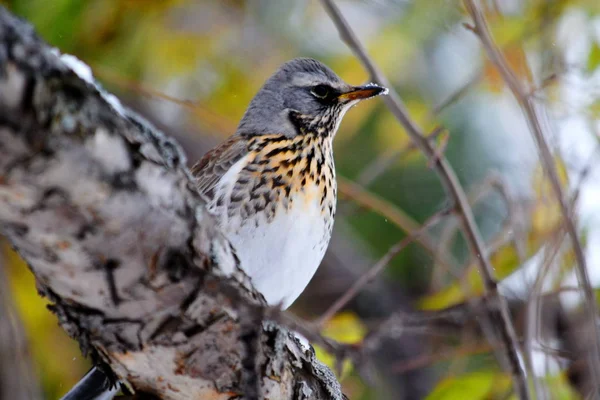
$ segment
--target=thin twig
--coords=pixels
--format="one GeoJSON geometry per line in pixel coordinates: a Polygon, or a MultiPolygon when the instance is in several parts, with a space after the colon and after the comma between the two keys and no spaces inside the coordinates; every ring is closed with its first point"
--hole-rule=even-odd
{"type": "Polygon", "coordinates": [[[426,367],[438,362],[471,356],[490,352],[494,349],[490,344],[486,343],[487,344],[479,344],[469,345],[455,349],[429,354],[425,354],[409,360],[398,362],[392,365],[392,373],[402,374],[412,370],[426,367]]]}
{"type": "MultiPolygon", "coordinates": [[[[337,176],[338,189],[341,196],[346,196],[359,205],[375,212],[386,218],[397,226],[407,234],[411,234],[419,229],[419,224],[395,205],[380,197],[366,190],[359,185],[345,178],[337,176]]],[[[418,243],[431,255],[435,262],[440,264],[447,272],[453,273],[458,264],[450,252],[438,252],[431,238],[424,234],[416,236],[415,241],[418,243]]]]}
{"type": "Polygon", "coordinates": [[[445,134],[440,136],[441,138],[439,146],[435,149],[435,156],[429,159],[427,163],[427,167],[432,169],[437,162],[442,156],[444,156],[449,140],[449,136],[448,131],[444,130],[445,134]]]}
{"type": "Polygon", "coordinates": [[[197,101],[187,100],[183,100],[166,94],[143,84],[127,78],[107,68],[96,65],[94,68],[94,74],[100,78],[124,90],[134,92],[151,100],[164,101],[174,104],[189,110],[198,116],[200,120],[218,132],[228,135],[235,131],[236,125],[228,118],[197,101]]]}
{"type": "Polygon", "coordinates": [[[389,262],[407,246],[430,227],[437,223],[442,218],[448,214],[448,210],[442,210],[429,218],[424,224],[390,248],[386,254],[372,267],[357,279],[350,288],[327,309],[315,323],[318,327],[322,327],[328,321],[351,300],[357,295],[359,291],[369,283],[387,266],[389,262]]]}
{"type": "Polygon", "coordinates": [[[593,152],[586,163],[584,163],[584,168],[580,172],[577,178],[577,182],[573,186],[573,193],[571,197],[571,203],[570,207],[573,208],[577,202],[579,198],[583,185],[587,179],[589,179],[593,169],[597,166],[595,163],[600,155],[600,143],[596,145],[596,146],[593,152]]]}
{"type": "MultiPolygon", "coordinates": [[[[494,191],[498,193],[501,197],[506,206],[507,212],[507,216],[500,231],[495,236],[491,241],[487,243],[488,253],[492,258],[500,247],[507,243],[507,238],[512,239],[513,244],[521,262],[525,262],[526,254],[525,246],[526,242],[525,230],[522,225],[524,224],[518,217],[517,208],[517,204],[511,193],[507,184],[498,173],[491,173],[482,181],[469,191],[467,196],[470,206],[474,208],[494,191]]],[[[457,221],[452,220],[443,228],[438,241],[438,258],[447,253],[454,237],[456,231],[459,227],[457,221]]],[[[458,278],[466,282],[467,274],[476,266],[476,256],[471,256],[460,270],[463,275],[458,278]]],[[[432,286],[437,287],[442,278],[438,270],[434,270],[432,277],[432,286]]]]}
{"type": "MultiPolygon", "coordinates": [[[[472,211],[468,203],[464,190],[448,160],[443,156],[436,160],[434,168],[443,185],[454,204],[471,252],[477,255],[485,288],[488,295],[497,296],[500,303],[498,329],[502,340],[505,344],[505,353],[510,366],[517,394],[522,399],[529,399],[525,373],[520,363],[518,353],[519,345],[505,299],[498,295],[498,285],[493,275],[493,270],[481,235],[476,225],[472,211]]],[[[366,50],[360,42],[332,0],[321,0],[324,7],[337,28],[342,39],[349,47],[367,70],[373,81],[389,88],[389,96],[385,96],[384,100],[390,110],[428,160],[436,157],[436,150],[418,127],[409,116],[403,101],[367,54],[366,50]]]]}
{"type": "MultiPolygon", "coordinates": [[[[475,0],[465,0],[466,7],[473,19],[475,26],[475,32],[480,39],[485,50],[491,62],[495,65],[503,79],[519,103],[525,115],[537,146],[543,168],[550,180],[551,185],[560,207],[566,231],[570,238],[577,264],[578,277],[583,287],[584,294],[586,299],[585,306],[590,321],[595,321],[598,315],[595,297],[588,274],[587,263],[568,202],[563,193],[554,160],[543,131],[540,120],[528,91],[521,83],[496,45],[489,31],[483,12],[475,0]]],[[[597,324],[592,323],[594,338],[590,355],[590,364],[592,375],[596,384],[600,382],[598,358],[600,351],[598,340],[599,334],[597,324]]]]}
{"type": "MultiPolygon", "coordinates": [[[[358,175],[356,181],[367,188],[372,182],[389,168],[392,164],[396,162],[404,156],[417,149],[414,141],[409,141],[408,143],[400,148],[393,148],[385,152],[374,160],[367,164],[358,175]]],[[[446,134],[448,130],[438,125],[427,137],[430,141],[434,141],[442,134],[446,134]]]]}
{"type": "MultiPolygon", "coordinates": [[[[362,188],[360,185],[340,176],[337,176],[338,189],[341,196],[345,196],[355,202],[359,205],[368,209],[374,211],[387,219],[397,226],[403,231],[408,233],[414,231],[419,228],[419,224],[405,212],[386,200],[362,188]]],[[[435,247],[429,248],[430,244],[422,245],[428,250],[434,250],[435,247]]]]}
{"type": "MultiPolygon", "coordinates": [[[[484,67],[480,67],[469,80],[452,92],[432,108],[425,120],[426,121],[434,121],[438,115],[448,107],[456,102],[468,93],[472,89],[480,83],[485,76],[485,72],[484,67]]],[[[539,32],[538,27],[530,27],[525,30],[522,35],[509,41],[509,42],[502,46],[502,51],[507,52],[522,45],[522,43],[530,38],[539,32]]],[[[542,80],[541,86],[545,86],[550,83],[558,76],[555,72],[542,80]]],[[[473,30],[472,25],[464,25],[469,30],[473,30]]],[[[548,25],[556,21],[553,20],[549,20],[548,25]]]]}

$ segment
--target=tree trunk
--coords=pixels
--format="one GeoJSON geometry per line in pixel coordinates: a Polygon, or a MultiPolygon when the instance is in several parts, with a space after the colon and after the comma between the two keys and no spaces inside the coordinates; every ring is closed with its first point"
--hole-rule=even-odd
{"type": "Polygon", "coordinates": [[[198,195],[178,145],[96,86],[87,67],[71,56],[62,56],[36,36],[31,27],[0,7],[0,189],[0,228],[27,262],[36,278],[39,292],[50,299],[61,326],[80,343],[83,352],[100,362],[130,389],[165,399],[259,399],[340,399],[344,397],[332,372],[315,359],[312,351],[304,351],[295,336],[273,323],[262,323],[266,304],[239,266],[235,251],[222,235],[198,195]]]}

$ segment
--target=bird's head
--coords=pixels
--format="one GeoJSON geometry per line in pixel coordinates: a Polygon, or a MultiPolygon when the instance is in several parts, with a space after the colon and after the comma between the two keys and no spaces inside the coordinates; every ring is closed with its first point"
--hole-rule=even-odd
{"type": "Polygon", "coordinates": [[[307,133],[323,135],[334,135],[345,112],[359,101],[387,93],[387,89],[377,85],[352,86],[344,82],[329,68],[319,61],[308,58],[297,58],[282,65],[266,82],[251,102],[238,128],[238,133],[251,135],[280,133],[290,137],[307,133]]]}

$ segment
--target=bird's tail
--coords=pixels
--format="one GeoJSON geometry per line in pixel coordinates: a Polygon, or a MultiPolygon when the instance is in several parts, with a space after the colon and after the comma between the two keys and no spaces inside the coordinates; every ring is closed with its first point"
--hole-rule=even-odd
{"type": "Polygon", "coordinates": [[[61,398],[61,400],[111,400],[119,390],[118,385],[113,384],[108,376],[100,369],[96,367],[93,367],[66,395],[61,398]]]}

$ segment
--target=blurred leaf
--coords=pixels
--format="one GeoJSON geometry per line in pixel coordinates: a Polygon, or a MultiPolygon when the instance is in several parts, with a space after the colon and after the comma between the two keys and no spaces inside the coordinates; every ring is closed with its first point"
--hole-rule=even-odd
{"type": "Polygon", "coordinates": [[[596,69],[600,64],[600,44],[594,41],[591,48],[588,58],[587,68],[588,72],[592,72],[596,70],[596,69]]]}
{"type": "Polygon", "coordinates": [[[546,377],[542,379],[547,386],[549,393],[552,393],[552,400],[572,400],[581,398],[578,393],[574,390],[567,377],[565,373],[555,375],[546,377]]]}
{"type": "Polygon", "coordinates": [[[590,114],[593,119],[600,119],[600,100],[598,100],[591,104],[588,109],[590,114]]]}
{"type": "MultiPolygon", "coordinates": [[[[336,361],[335,357],[317,345],[313,345],[317,359],[327,366],[333,371],[336,371],[336,376],[338,372],[338,366],[336,365],[336,361]]],[[[347,378],[351,374],[353,370],[352,363],[347,359],[343,361],[341,374],[337,377],[340,382],[347,378]]]]}
{"type": "MultiPolygon", "coordinates": [[[[446,308],[460,303],[466,300],[467,296],[476,296],[483,293],[483,282],[477,264],[472,264],[467,267],[466,278],[466,282],[463,283],[454,281],[443,289],[433,294],[424,297],[419,303],[421,308],[427,310],[434,310],[446,308]],[[470,292],[465,293],[463,288],[466,286],[470,292]]],[[[499,280],[505,278],[517,269],[520,265],[516,249],[512,244],[500,248],[490,256],[490,261],[494,270],[494,277],[499,280]]]]}
{"type": "Polygon", "coordinates": [[[486,399],[488,395],[491,391],[498,374],[490,372],[476,372],[456,377],[446,378],[439,382],[432,392],[426,399],[429,400],[460,400],[467,399],[471,400],[486,399]]]}
{"type": "Polygon", "coordinates": [[[191,73],[197,64],[200,54],[199,50],[201,47],[201,37],[182,33],[175,33],[171,30],[161,32],[156,36],[155,51],[162,56],[155,58],[156,67],[159,68],[164,75],[172,77],[184,73],[191,73]]]}
{"type": "Polygon", "coordinates": [[[420,308],[426,310],[436,310],[443,309],[461,302],[466,298],[460,285],[456,282],[449,285],[445,288],[431,295],[424,297],[420,302],[420,308]]]}
{"type": "MultiPolygon", "coordinates": [[[[561,17],[569,8],[574,6],[579,0],[554,0],[550,1],[546,0],[533,0],[535,1],[530,1],[524,4],[530,8],[524,13],[523,20],[528,22],[535,21],[554,21],[561,17]]],[[[583,2],[595,2],[595,0],[583,0],[583,2]]]]}
{"type": "Polygon", "coordinates": [[[395,149],[404,148],[409,144],[410,140],[403,127],[396,120],[392,113],[384,112],[375,121],[376,130],[375,128],[377,150],[382,153],[391,149],[391,148],[395,149]]]}
{"type": "Polygon", "coordinates": [[[388,76],[396,74],[399,71],[406,70],[412,67],[418,51],[420,51],[419,44],[414,37],[407,35],[399,35],[397,29],[397,25],[391,25],[377,36],[377,40],[374,40],[370,46],[372,56],[374,61],[382,68],[383,72],[388,76]]]}
{"type": "MultiPolygon", "coordinates": [[[[322,332],[325,337],[331,338],[341,343],[352,344],[360,343],[366,334],[366,328],[362,323],[356,314],[349,312],[343,312],[338,314],[327,323],[322,332]]],[[[315,344],[315,352],[319,360],[331,368],[335,371],[337,369],[335,357],[324,350],[315,344]]],[[[344,360],[342,367],[342,374],[338,377],[341,381],[350,374],[353,368],[350,360],[344,360]]]]}
{"type": "MultiPolygon", "coordinates": [[[[510,68],[518,77],[527,82],[532,82],[532,76],[527,61],[525,53],[521,48],[512,47],[503,51],[502,52],[510,68]]],[[[493,93],[500,93],[503,91],[505,84],[501,75],[494,64],[486,58],[484,66],[484,73],[485,81],[493,93]]]]}
{"type": "Polygon", "coordinates": [[[494,23],[490,24],[490,29],[497,45],[500,47],[510,46],[524,37],[528,27],[530,26],[530,21],[520,15],[518,16],[509,16],[493,18],[494,23]]]}
{"type": "Polygon", "coordinates": [[[355,344],[362,341],[367,331],[365,327],[360,320],[357,315],[351,312],[342,312],[337,315],[328,322],[322,332],[324,336],[329,337],[339,342],[349,344],[355,344]]]}
{"type": "Polygon", "coordinates": [[[51,44],[59,47],[64,51],[71,49],[74,43],[79,39],[76,33],[79,32],[81,10],[85,8],[87,2],[76,0],[30,0],[26,1],[13,1],[11,4],[11,10],[17,14],[27,19],[35,26],[37,31],[51,44]]]}
{"type": "MultiPolygon", "coordinates": [[[[535,207],[532,212],[532,229],[539,235],[546,235],[554,231],[558,226],[562,219],[562,215],[560,206],[554,194],[551,183],[545,174],[541,165],[538,165],[534,172],[532,186],[535,192],[535,207]]],[[[568,181],[567,169],[563,161],[559,158],[555,158],[555,163],[561,184],[564,188],[568,181]]]]}
{"type": "Polygon", "coordinates": [[[512,273],[519,265],[519,259],[516,248],[512,245],[503,246],[491,255],[491,261],[494,271],[496,279],[502,279],[506,277],[512,273]]]}

